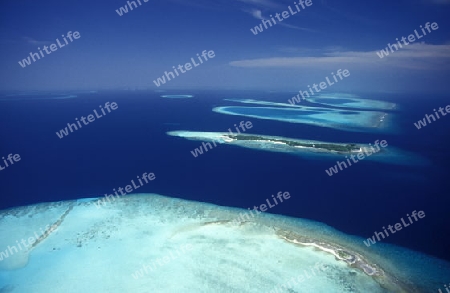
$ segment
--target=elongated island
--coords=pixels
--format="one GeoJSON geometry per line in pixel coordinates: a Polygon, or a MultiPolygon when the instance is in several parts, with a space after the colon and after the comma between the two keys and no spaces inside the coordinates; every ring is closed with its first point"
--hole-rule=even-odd
{"type": "Polygon", "coordinates": [[[367,160],[377,161],[382,163],[406,165],[425,165],[430,162],[426,159],[413,153],[404,151],[392,146],[378,149],[370,143],[343,143],[298,139],[284,137],[255,134],[238,134],[227,132],[199,132],[180,130],[167,132],[168,135],[193,140],[205,142],[210,142],[214,144],[225,144],[238,146],[252,149],[275,152],[280,152],[304,156],[313,156],[316,158],[333,158],[333,160],[337,157],[341,158],[346,155],[357,155],[360,153],[365,155],[367,160]]]}
{"type": "Polygon", "coordinates": [[[203,132],[181,131],[172,131],[167,133],[167,135],[181,137],[191,140],[195,140],[232,144],[244,147],[260,149],[279,152],[281,151],[288,152],[312,152],[336,154],[344,154],[366,152],[373,152],[373,147],[364,144],[348,143],[334,143],[310,140],[304,140],[289,138],[274,136],[250,134],[234,134],[223,132],[203,132]]]}

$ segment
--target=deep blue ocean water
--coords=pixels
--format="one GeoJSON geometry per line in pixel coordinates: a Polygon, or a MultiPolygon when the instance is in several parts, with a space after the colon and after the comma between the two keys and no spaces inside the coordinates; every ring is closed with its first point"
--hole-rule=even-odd
{"type": "Polygon", "coordinates": [[[136,192],[158,193],[163,195],[227,206],[246,208],[264,203],[266,199],[280,191],[290,191],[290,200],[273,208],[268,212],[320,221],[346,233],[368,238],[384,226],[396,223],[414,210],[423,210],[427,217],[382,241],[395,244],[450,260],[450,234],[448,165],[450,161],[448,131],[450,124],[450,117],[444,117],[419,130],[412,124],[434,109],[448,105],[449,96],[380,94],[367,94],[360,97],[384,100],[397,103],[400,108],[393,112],[392,124],[394,132],[357,133],[298,124],[219,114],[211,111],[214,106],[243,106],[223,99],[228,98],[247,98],[277,102],[285,102],[295,94],[240,91],[175,91],[162,94],[194,94],[194,99],[165,99],[151,91],[101,91],[97,93],[84,93],[73,99],[4,101],[0,101],[0,156],[19,153],[22,160],[0,172],[1,209],[42,202],[101,196],[112,193],[113,188],[124,187],[132,180],[146,172],[155,172],[156,179],[140,188],[136,192]],[[409,166],[363,161],[330,177],[324,171],[336,163],[335,159],[314,159],[286,154],[260,151],[232,146],[220,145],[196,158],[189,153],[202,143],[166,135],[167,131],[177,130],[226,132],[241,121],[252,121],[253,127],[249,133],[263,134],[326,141],[372,143],[378,139],[388,141],[389,145],[422,155],[431,162],[425,166],[409,166]],[[87,116],[107,101],[117,102],[118,109],[61,139],[55,133],[82,116],[87,116]]]}

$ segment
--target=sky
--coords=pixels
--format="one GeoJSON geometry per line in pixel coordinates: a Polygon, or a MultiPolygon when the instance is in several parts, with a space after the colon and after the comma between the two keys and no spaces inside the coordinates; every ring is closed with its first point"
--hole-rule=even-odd
{"type": "Polygon", "coordinates": [[[333,86],[332,91],[404,93],[447,93],[450,89],[450,0],[425,0],[365,1],[343,0],[338,1],[312,0],[312,5],[255,35],[251,30],[276,13],[288,11],[290,5],[295,11],[294,1],[254,0],[150,0],[120,16],[115,11],[128,4],[123,0],[96,1],[92,0],[43,0],[2,0],[0,12],[0,91],[58,90],[92,90],[132,88],[156,90],[183,89],[217,89],[295,91],[306,90],[308,85],[318,84],[340,69],[348,69],[351,75],[333,86]],[[205,50],[214,50],[215,57],[158,87],[152,82],[176,65],[185,63],[205,50]],[[439,28],[406,46],[381,58],[376,54],[398,38],[412,34],[427,22],[436,22],[439,28]],[[64,44],[62,35],[70,31],[78,31],[81,37],[25,67],[18,63],[45,45],[49,46],[58,39],[64,44]]]}

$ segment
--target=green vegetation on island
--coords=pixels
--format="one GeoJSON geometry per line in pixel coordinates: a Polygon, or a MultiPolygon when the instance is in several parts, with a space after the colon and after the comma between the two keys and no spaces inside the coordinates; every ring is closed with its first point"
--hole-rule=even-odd
{"type": "Polygon", "coordinates": [[[279,139],[268,139],[261,136],[251,135],[226,135],[231,139],[252,141],[280,142],[295,147],[297,146],[302,147],[306,147],[310,148],[323,149],[328,151],[345,152],[360,151],[360,147],[355,144],[347,144],[343,145],[339,144],[321,143],[317,143],[311,142],[310,143],[279,139]]]}

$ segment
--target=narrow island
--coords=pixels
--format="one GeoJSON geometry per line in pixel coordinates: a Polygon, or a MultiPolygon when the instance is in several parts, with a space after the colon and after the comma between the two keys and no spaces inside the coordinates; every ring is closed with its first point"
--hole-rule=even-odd
{"type": "Polygon", "coordinates": [[[429,160],[416,154],[399,149],[393,146],[384,147],[374,153],[374,141],[367,143],[360,143],[350,142],[344,143],[297,139],[278,136],[274,136],[255,134],[238,134],[226,132],[200,132],[180,130],[167,132],[168,136],[173,136],[201,142],[209,142],[216,145],[224,144],[257,150],[284,153],[319,159],[330,159],[334,160],[347,155],[354,155],[363,154],[366,156],[365,160],[378,161],[376,162],[399,165],[429,165],[429,160]]]}
{"type": "MultiPolygon", "coordinates": [[[[171,136],[175,136],[193,140],[223,144],[229,144],[249,148],[268,151],[294,153],[316,153],[336,155],[342,155],[360,153],[369,151],[371,153],[371,148],[368,144],[346,143],[337,143],[308,140],[303,140],[283,137],[251,134],[234,134],[223,132],[204,132],[182,131],[171,131],[166,133],[171,136]]],[[[382,154],[383,151],[377,152],[382,154]]]]}
{"type": "Polygon", "coordinates": [[[255,141],[271,143],[278,143],[285,144],[288,146],[294,147],[313,148],[319,150],[334,152],[342,153],[361,152],[361,146],[358,146],[354,143],[345,144],[331,143],[327,143],[308,141],[310,142],[290,139],[278,138],[273,137],[271,138],[255,135],[228,135],[228,138],[233,140],[248,141],[255,141]]]}
{"type": "Polygon", "coordinates": [[[192,98],[195,96],[191,95],[162,95],[159,97],[164,98],[179,99],[188,98],[192,98]]]}

